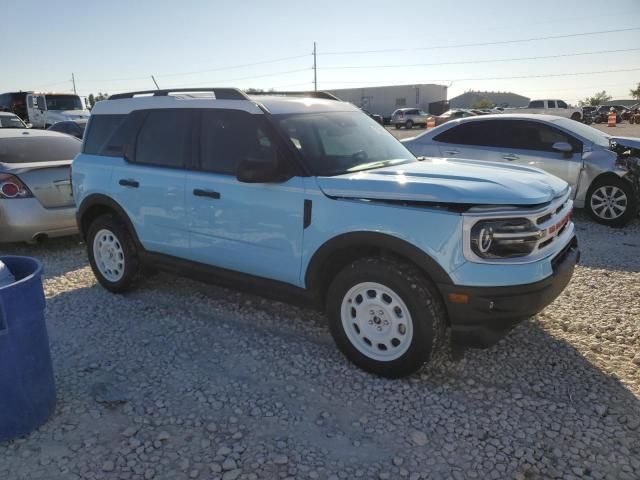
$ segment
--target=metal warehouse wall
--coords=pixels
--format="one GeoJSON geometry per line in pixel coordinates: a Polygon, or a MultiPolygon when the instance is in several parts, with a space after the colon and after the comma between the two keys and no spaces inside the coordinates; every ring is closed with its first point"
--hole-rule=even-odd
{"type": "Polygon", "coordinates": [[[416,85],[385,86],[330,90],[329,92],[343,100],[351,103],[372,113],[376,113],[389,118],[395,109],[399,108],[412,107],[420,108],[430,113],[440,113],[446,105],[447,93],[447,86],[432,84],[420,84],[416,85]],[[432,105],[437,103],[441,105],[432,105]]]}

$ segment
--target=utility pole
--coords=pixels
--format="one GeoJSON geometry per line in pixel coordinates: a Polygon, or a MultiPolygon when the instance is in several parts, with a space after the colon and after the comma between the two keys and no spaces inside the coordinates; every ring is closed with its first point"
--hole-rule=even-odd
{"type": "Polygon", "coordinates": [[[72,71],[72,79],[74,94],[77,95],[75,79],[74,73],[72,71]]]}
{"type": "Polygon", "coordinates": [[[160,90],[160,89],[157,82],[156,81],[153,75],[151,75],[151,77],[157,89],[160,90]]]}
{"type": "Polygon", "coordinates": [[[314,80],[314,91],[317,91],[317,73],[316,54],[316,43],[314,40],[313,56],[313,60],[314,80]]]}

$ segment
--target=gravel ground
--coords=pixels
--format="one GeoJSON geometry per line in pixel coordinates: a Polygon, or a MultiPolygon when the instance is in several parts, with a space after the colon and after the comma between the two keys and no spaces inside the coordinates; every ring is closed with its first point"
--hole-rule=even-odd
{"type": "Polygon", "coordinates": [[[640,479],[640,220],[619,231],[599,226],[578,213],[576,221],[584,258],[566,292],[535,318],[522,324],[492,349],[467,351],[461,358],[449,358],[409,378],[393,381],[368,375],[347,362],[334,346],[321,314],[251,295],[162,274],[151,277],[130,294],[113,296],[96,284],[78,237],[50,241],[43,246],[3,245],[4,253],[33,255],[44,261],[47,316],[59,401],[53,419],[27,438],[0,445],[0,479],[225,479],[437,479],[442,478],[515,479],[582,478],[640,479]]]}

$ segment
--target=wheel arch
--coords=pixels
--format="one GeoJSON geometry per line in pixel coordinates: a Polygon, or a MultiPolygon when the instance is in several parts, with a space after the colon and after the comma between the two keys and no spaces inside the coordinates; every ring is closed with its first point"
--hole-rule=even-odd
{"type": "Polygon", "coordinates": [[[114,214],[125,224],[133,239],[137,248],[141,246],[134,226],[124,208],[111,198],[103,194],[91,194],[84,199],[78,208],[76,215],[77,225],[83,240],[85,240],[86,233],[91,224],[94,219],[101,215],[110,213],[114,214]]]}
{"type": "Polygon", "coordinates": [[[369,256],[379,256],[390,255],[404,260],[414,264],[426,275],[429,280],[436,284],[453,284],[452,280],[439,263],[421,249],[402,239],[387,234],[376,232],[361,231],[341,234],[325,242],[313,255],[307,266],[305,274],[305,287],[316,292],[323,301],[332,278],[343,268],[354,260],[369,256]]]}

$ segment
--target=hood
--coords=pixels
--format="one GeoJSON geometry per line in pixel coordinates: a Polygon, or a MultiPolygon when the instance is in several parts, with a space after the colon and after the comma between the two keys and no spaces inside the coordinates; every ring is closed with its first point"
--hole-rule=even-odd
{"type": "Polygon", "coordinates": [[[487,205],[530,205],[546,203],[566,192],[568,184],[564,181],[541,170],[521,166],[462,159],[428,158],[419,162],[329,177],[318,177],[319,188],[327,195],[333,197],[462,204],[487,205]]]}
{"type": "Polygon", "coordinates": [[[609,138],[610,142],[615,142],[617,145],[635,149],[640,149],[640,138],[628,137],[621,137],[613,136],[609,138]]]}

